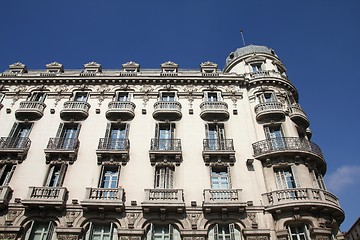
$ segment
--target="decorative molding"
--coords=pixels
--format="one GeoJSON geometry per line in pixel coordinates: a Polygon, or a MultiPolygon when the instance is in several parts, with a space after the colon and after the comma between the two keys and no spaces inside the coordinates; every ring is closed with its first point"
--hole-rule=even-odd
{"type": "Polygon", "coordinates": [[[194,85],[188,85],[183,88],[183,91],[188,93],[188,95],[186,95],[187,100],[188,98],[189,103],[189,107],[192,108],[193,103],[194,99],[193,93],[198,91],[198,87],[197,89],[194,85]]]}
{"type": "Polygon", "coordinates": [[[80,215],[80,212],[76,211],[68,211],[66,214],[65,219],[68,227],[72,227],[73,225],[74,220],[80,215]]]}
{"type": "Polygon", "coordinates": [[[248,236],[247,235],[246,240],[269,240],[269,237],[267,236],[248,236]]]}
{"type": "Polygon", "coordinates": [[[144,93],[144,95],[142,95],[143,103],[143,104],[145,108],[148,101],[151,98],[148,95],[148,93],[154,90],[152,86],[148,85],[144,85],[140,88],[140,92],[144,93]]]}
{"type": "Polygon", "coordinates": [[[5,216],[5,224],[8,226],[12,225],[12,224],[17,217],[24,211],[22,210],[9,210],[7,214],[5,216]]]}
{"type": "Polygon", "coordinates": [[[192,229],[197,229],[197,227],[198,221],[201,215],[201,214],[190,213],[189,215],[188,213],[188,218],[191,223],[192,229]]]}
{"type": "Polygon", "coordinates": [[[76,235],[61,235],[57,234],[57,239],[60,240],[78,240],[78,236],[76,235]]]}
{"type": "Polygon", "coordinates": [[[17,236],[17,234],[15,233],[0,233],[0,240],[15,240],[17,236]]]}
{"type": "Polygon", "coordinates": [[[120,235],[119,240],[141,240],[142,237],[140,236],[121,236],[120,235]]]}
{"type": "Polygon", "coordinates": [[[205,240],[205,237],[183,237],[183,240],[205,240]]]}
{"type": "Polygon", "coordinates": [[[101,105],[105,98],[104,94],[105,92],[109,92],[110,90],[110,88],[106,85],[104,84],[100,86],[95,90],[101,94],[97,97],[99,102],[98,104],[100,108],[101,106],[101,105]]]}
{"type": "Polygon", "coordinates": [[[139,217],[140,213],[136,213],[132,212],[131,213],[127,213],[126,216],[128,220],[128,227],[130,228],[134,228],[134,225],[137,218],[139,217]]]}
{"type": "Polygon", "coordinates": [[[252,227],[252,228],[256,228],[258,227],[257,218],[257,214],[255,213],[247,213],[247,216],[251,223],[252,227]]]}

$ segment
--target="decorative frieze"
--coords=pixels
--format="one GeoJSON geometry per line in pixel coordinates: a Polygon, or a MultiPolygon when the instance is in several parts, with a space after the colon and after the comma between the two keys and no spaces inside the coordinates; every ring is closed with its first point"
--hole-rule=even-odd
{"type": "Polygon", "coordinates": [[[77,235],[59,235],[58,233],[57,239],[60,240],[77,240],[79,239],[77,235]]]}
{"type": "Polygon", "coordinates": [[[0,233],[0,240],[15,240],[17,238],[17,234],[15,233],[0,233]]]}
{"type": "Polygon", "coordinates": [[[121,236],[120,235],[119,240],[141,240],[141,236],[121,236]]]}
{"type": "Polygon", "coordinates": [[[15,210],[9,210],[7,214],[5,216],[5,223],[7,226],[11,226],[16,218],[24,211],[22,210],[17,209],[15,210]]]}
{"type": "Polygon", "coordinates": [[[72,227],[73,225],[74,220],[82,213],[78,211],[69,211],[67,212],[65,217],[66,221],[68,227],[72,227]]]}

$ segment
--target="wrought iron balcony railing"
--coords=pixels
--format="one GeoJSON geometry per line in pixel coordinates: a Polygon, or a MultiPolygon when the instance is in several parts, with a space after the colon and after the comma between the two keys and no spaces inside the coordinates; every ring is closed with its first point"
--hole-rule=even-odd
{"type": "Polygon", "coordinates": [[[308,140],[296,137],[281,137],[277,138],[272,138],[260,141],[253,144],[252,144],[254,152],[254,156],[256,157],[260,155],[276,152],[281,151],[299,151],[308,152],[316,155],[320,157],[320,158],[324,158],[323,157],[320,147],[314,143],[308,140]]]}
{"type": "Polygon", "coordinates": [[[113,101],[108,104],[108,110],[127,110],[133,112],[135,108],[135,104],[133,102],[127,101],[113,101]]]}
{"type": "Polygon", "coordinates": [[[19,150],[26,151],[30,148],[31,142],[31,141],[29,138],[25,137],[1,137],[0,140],[0,150],[19,150]]]}
{"type": "Polygon", "coordinates": [[[24,101],[20,102],[20,104],[19,109],[24,110],[22,109],[31,110],[36,110],[40,112],[43,112],[44,108],[45,110],[46,105],[45,103],[37,101],[24,101]]]}
{"type": "Polygon", "coordinates": [[[234,139],[204,139],[203,142],[203,150],[206,151],[234,151],[233,140],[234,139]]]}
{"type": "Polygon", "coordinates": [[[168,110],[181,111],[181,106],[180,102],[174,101],[156,101],[154,105],[154,110],[168,110]]]}
{"type": "Polygon", "coordinates": [[[80,101],[68,101],[64,103],[63,111],[64,110],[80,110],[86,112],[88,112],[89,108],[90,108],[90,104],[86,102],[80,101]]]}
{"type": "Polygon", "coordinates": [[[181,140],[179,139],[165,139],[153,138],[155,139],[151,139],[151,147],[150,151],[181,151],[181,140]]]}
{"type": "Polygon", "coordinates": [[[130,144],[129,139],[122,139],[104,138],[100,138],[98,146],[98,150],[108,150],[112,151],[114,150],[125,151],[129,150],[130,144]]]}
{"type": "Polygon", "coordinates": [[[283,110],[283,104],[279,102],[274,102],[276,101],[272,102],[261,103],[255,106],[255,112],[256,114],[260,114],[264,112],[270,112],[276,110],[283,110]]]}
{"type": "Polygon", "coordinates": [[[50,138],[48,143],[47,148],[49,150],[77,150],[79,146],[79,140],[76,138],[50,138]]]}
{"type": "Polygon", "coordinates": [[[220,101],[205,101],[201,103],[200,106],[201,111],[212,110],[222,110],[226,111],[228,110],[228,106],[226,102],[220,101]]]}

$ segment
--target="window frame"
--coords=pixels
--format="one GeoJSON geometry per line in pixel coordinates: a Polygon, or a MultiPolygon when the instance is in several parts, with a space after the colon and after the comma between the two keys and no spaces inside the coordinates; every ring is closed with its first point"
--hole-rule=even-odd
{"type": "Polygon", "coordinates": [[[47,96],[46,92],[40,91],[33,91],[32,93],[31,91],[30,97],[29,95],[28,101],[39,102],[44,102],[47,96]]]}
{"type": "MultiPolygon", "coordinates": [[[[101,232],[100,235],[101,239],[99,240],[103,240],[104,238],[104,237],[108,238],[108,237],[112,240],[118,240],[117,232],[117,228],[115,223],[113,222],[89,222],[85,236],[85,240],[92,240],[94,236],[94,233],[96,225],[97,226],[108,226],[109,224],[109,231],[107,236],[105,236],[101,232]],[[94,228],[94,224],[95,226],[94,228]]],[[[96,234],[98,234],[97,232],[96,234]]]]}
{"type": "Polygon", "coordinates": [[[166,240],[164,239],[173,240],[181,240],[181,237],[180,232],[177,228],[176,225],[169,223],[171,224],[157,224],[151,223],[147,232],[146,236],[146,240],[159,240],[157,239],[166,240]],[[162,233],[155,233],[155,232],[157,228],[159,229],[161,228],[162,233]],[[157,235],[161,237],[162,238],[156,238],[155,234],[156,235],[157,235]],[[166,232],[163,230],[167,228],[168,231],[166,232]]]}
{"type": "Polygon", "coordinates": [[[157,189],[172,189],[174,188],[175,168],[174,166],[168,166],[164,165],[166,166],[157,166],[155,167],[154,176],[154,188],[157,189]]]}
{"type": "Polygon", "coordinates": [[[62,187],[63,182],[66,174],[67,168],[67,164],[53,164],[55,165],[50,165],[50,166],[46,180],[45,184],[43,185],[46,187],[62,187]]]}
{"type": "Polygon", "coordinates": [[[0,186],[8,186],[11,179],[13,175],[17,165],[15,164],[4,164],[0,166],[0,186]]]}
{"type": "Polygon", "coordinates": [[[160,91],[159,94],[159,99],[160,101],[169,102],[173,102],[177,101],[177,92],[175,91],[160,91]],[[164,99],[165,96],[168,99],[164,99]],[[173,97],[172,99],[170,98],[173,97]]]}
{"type": "Polygon", "coordinates": [[[88,102],[90,96],[90,92],[88,91],[74,91],[73,94],[72,101],[79,102],[88,102]],[[81,99],[80,101],[78,98],[79,94],[80,96],[82,95],[86,95],[81,97],[83,98],[84,96],[85,98],[85,100],[81,99]]]}
{"type": "Polygon", "coordinates": [[[257,62],[253,62],[249,64],[250,69],[252,73],[262,72],[265,71],[264,67],[264,63],[262,62],[255,61],[257,62]]]}
{"type": "Polygon", "coordinates": [[[211,226],[210,227],[208,233],[208,240],[225,240],[227,239],[226,236],[229,236],[228,240],[241,240],[242,238],[241,231],[238,229],[236,224],[235,223],[231,223],[219,224],[217,223],[211,226]],[[228,233],[224,233],[225,226],[229,230],[228,233]],[[219,228],[221,228],[221,234],[218,233],[220,233],[219,228]],[[219,236],[220,234],[221,236],[221,237],[219,236]]]}
{"type": "Polygon", "coordinates": [[[276,186],[278,190],[294,189],[302,187],[301,186],[300,181],[298,177],[297,170],[296,166],[292,165],[287,167],[282,167],[274,168],[274,174],[276,186]],[[289,182],[287,178],[291,177],[289,178],[291,178],[292,187],[288,185],[289,182]]]}
{"type": "Polygon", "coordinates": [[[34,233],[35,235],[37,230],[38,232],[41,225],[41,224],[45,224],[43,226],[47,223],[47,228],[45,231],[41,230],[41,238],[38,240],[53,240],[55,236],[54,232],[55,224],[53,221],[38,221],[32,220],[34,221],[31,221],[30,225],[26,232],[25,236],[25,240],[33,240],[34,238],[34,233]]]}
{"type": "Polygon", "coordinates": [[[222,92],[220,91],[204,91],[203,94],[203,101],[208,102],[218,102],[223,101],[222,92]],[[212,95],[214,94],[216,98],[209,96],[209,94],[212,95]]]}
{"type": "Polygon", "coordinates": [[[310,234],[309,232],[308,225],[306,224],[295,224],[297,225],[289,224],[291,225],[287,225],[287,228],[286,226],[288,232],[289,240],[301,240],[300,234],[302,234],[303,235],[305,240],[311,240],[310,234]],[[296,233],[292,233],[291,227],[296,229],[296,233]],[[299,233],[299,227],[301,227],[302,232],[299,233]],[[293,235],[297,236],[295,239],[293,236],[293,235]]]}
{"type": "MultiPolygon", "coordinates": [[[[120,173],[121,167],[117,165],[102,165],[101,168],[98,185],[99,188],[108,189],[114,189],[119,188],[119,183],[120,173]],[[105,186],[106,180],[107,171],[111,171],[115,174],[112,174],[115,176],[116,174],[115,187],[113,187],[105,186]],[[115,171],[112,171],[113,169],[115,171]]],[[[115,182],[113,181],[109,181],[110,183],[115,182]]],[[[112,178],[111,180],[113,180],[112,178]]]]}
{"type": "MultiPolygon", "coordinates": [[[[210,167],[210,185],[212,190],[221,190],[230,189],[232,188],[231,179],[230,167],[228,166],[223,166],[215,165],[210,167]],[[226,183],[227,187],[225,188],[219,187],[221,188],[214,188],[214,183],[213,178],[217,176],[217,180],[219,180],[219,183],[222,182],[223,177],[226,177],[226,183]],[[226,171],[223,171],[224,170],[226,171]]],[[[219,185],[221,185],[220,183],[219,185]]]]}

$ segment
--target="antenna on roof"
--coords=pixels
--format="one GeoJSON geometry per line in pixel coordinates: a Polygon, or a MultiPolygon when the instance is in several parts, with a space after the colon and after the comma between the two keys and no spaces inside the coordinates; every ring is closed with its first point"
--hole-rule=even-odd
{"type": "Polygon", "coordinates": [[[241,29],[240,31],[243,43],[243,44],[245,48],[245,42],[243,34],[243,30],[241,29]]]}

